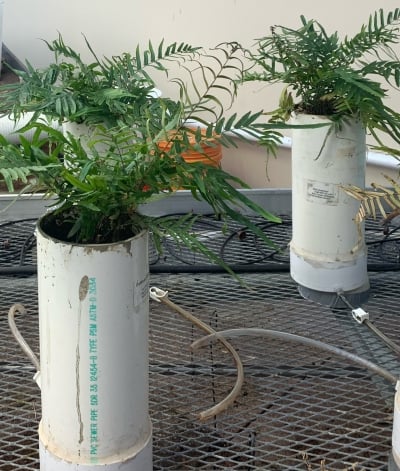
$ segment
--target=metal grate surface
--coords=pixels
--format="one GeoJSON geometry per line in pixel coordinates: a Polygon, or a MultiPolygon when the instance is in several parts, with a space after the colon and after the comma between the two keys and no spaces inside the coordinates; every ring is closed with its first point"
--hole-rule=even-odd
{"type": "MultiPolygon", "coordinates": [[[[218,402],[229,393],[234,384],[236,373],[232,358],[216,344],[194,352],[190,350],[190,343],[203,335],[200,331],[163,305],[151,302],[150,361],[150,406],[154,429],[154,470],[227,469],[250,470],[258,469],[320,471],[324,460],[326,470],[386,470],[391,445],[393,386],[382,379],[341,358],[303,346],[272,340],[245,337],[232,340],[245,365],[245,384],[238,400],[231,409],[210,421],[200,422],[197,414],[218,402]]],[[[161,258],[151,251],[151,284],[167,290],[171,299],[216,329],[256,327],[280,330],[328,342],[372,361],[396,374],[400,374],[399,360],[365,327],[354,322],[348,310],[324,307],[301,298],[287,271],[287,254],[266,246],[236,226],[223,233],[217,221],[205,217],[198,228],[227,262],[239,268],[240,275],[250,289],[243,288],[236,281],[201,258],[178,248],[168,240],[161,258]]],[[[40,396],[32,377],[34,372],[9,333],[6,313],[11,304],[21,301],[30,311],[18,324],[22,332],[37,351],[38,333],[34,243],[29,242],[34,222],[21,222],[17,224],[0,225],[0,280],[0,418],[0,471],[38,470],[37,427],[40,417],[40,396]],[[6,269],[31,265],[33,274],[18,276],[6,269]]],[[[370,258],[371,298],[364,306],[375,325],[396,342],[400,333],[398,276],[399,250],[395,232],[385,236],[379,226],[371,225],[367,230],[370,258]]],[[[284,230],[270,225],[265,226],[268,235],[284,248],[290,238],[290,221],[286,220],[284,230]]]]}

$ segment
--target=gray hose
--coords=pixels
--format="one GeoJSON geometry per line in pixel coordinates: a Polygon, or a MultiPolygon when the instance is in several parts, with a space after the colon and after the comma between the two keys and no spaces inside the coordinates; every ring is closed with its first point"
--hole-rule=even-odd
{"type": "Polygon", "coordinates": [[[203,337],[193,342],[191,345],[192,350],[198,349],[219,338],[232,338],[242,336],[257,336],[297,343],[311,347],[328,352],[346,359],[381,376],[390,382],[396,385],[399,379],[387,370],[369,361],[342,349],[320,341],[297,335],[273,330],[257,328],[242,328],[240,329],[231,329],[217,332],[203,337]]]}

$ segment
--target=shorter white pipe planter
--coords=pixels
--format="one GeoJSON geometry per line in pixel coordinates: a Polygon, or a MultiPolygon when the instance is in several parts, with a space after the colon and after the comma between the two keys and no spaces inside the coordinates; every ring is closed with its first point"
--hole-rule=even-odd
{"type": "MultiPolygon", "coordinates": [[[[340,186],[351,184],[363,188],[365,184],[366,152],[365,131],[357,121],[343,126],[339,133],[329,127],[293,129],[292,158],[292,206],[293,232],[290,250],[291,276],[299,285],[301,294],[305,297],[314,299],[326,304],[334,302],[338,290],[361,301],[367,295],[369,288],[367,269],[367,251],[364,239],[364,227],[356,224],[354,220],[359,208],[359,202],[345,193],[340,186]]],[[[293,124],[330,123],[327,118],[313,115],[298,115],[293,120],[293,124]]]]}
{"type": "MultiPolygon", "coordinates": [[[[98,153],[106,152],[109,146],[107,143],[107,137],[101,129],[100,127],[94,125],[90,126],[86,124],[67,121],[64,121],[62,125],[63,134],[67,136],[69,132],[73,137],[80,140],[83,147],[88,154],[90,154],[90,147],[93,147],[98,153]]],[[[111,146],[111,139],[109,143],[111,146]]]]}
{"type": "Polygon", "coordinates": [[[149,277],[147,231],[120,243],[93,245],[77,245],[58,241],[46,235],[42,228],[43,218],[37,228],[40,346],[40,373],[42,416],[39,428],[40,471],[118,471],[150,471],[152,467],[152,432],[148,409],[148,283],[149,277]]]}
{"type": "MultiPolygon", "coordinates": [[[[90,149],[93,148],[99,153],[106,152],[110,146],[113,143],[111,139],[107,138],[107,134],[105,133],[104,126],[93,125],[89,125],[85,123],[80,123],[69,121],[64,121],[62,124],[62,129],[65,136],[69,133],[77,139],[80,139],[82,145],[86,152],[90,155],[90,149]]],[[[148,96],[152,98],[158,98],[162,96],[161,90],[154,88],[149,92],[148,96]]]]}

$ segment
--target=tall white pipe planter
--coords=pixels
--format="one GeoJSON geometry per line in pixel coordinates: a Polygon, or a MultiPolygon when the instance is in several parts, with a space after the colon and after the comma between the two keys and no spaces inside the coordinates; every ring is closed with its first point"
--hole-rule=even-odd
{"type": "Polygon", "coordinates": [[[394,416],[393,420],[392,443],[392,451],[389,458],[388,471],[400,471],[400,395],[399,384],[397,384],[394,402],[394,416]]]}
{"type": "Polygon", "coordinates": [[[76,245],[59,241],[47,236],[42,229],[42,219],[37,228],[38,259],[39,311],[42,418],[39,427],[40,471],[150,471],[152,467],[152,432],[148,409],[148,283],[149,273],[147,256],[148,240],[146,231],[121,243],[94,245],[76,245]]]}
{"type": "MultiPolygon", "coordinates": [[[[341,291],[361,303],[367,296],[369,288],[367,269],[367,251],[364,239],[364,228],[353,222],[359,207],[358,202],[349,196],[341,189],[341,185],[352,184],[361,187],[365,187],[366,149],[365,131],[357,121],[344,125],[339,132],[331,131],[329,126],[293,130],[292,157],[292,204],[293,232],[290,249],[291,276],[299,285],[299,290],[304,297],[316,300],[324,304],[335,302],[337,292],[341,291]]],[[[296,115],[293,120],[293,124],[328,123],[328,118],[310,115],[296,115]]]]}

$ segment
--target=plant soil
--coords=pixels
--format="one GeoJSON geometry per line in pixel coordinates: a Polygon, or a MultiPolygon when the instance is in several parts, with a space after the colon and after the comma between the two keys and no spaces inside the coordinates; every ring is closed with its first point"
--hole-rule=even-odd
{"type": "Polygon", "coordinates": [[[137,235],[141,230],[134,231],[131,229],[133,225],[128,225],[123,229],[119,231],[117,236],[111,231],[105,227],[99,229],[96,236],[96,240],[91,240],[79,241],[73,236],[69,236],[70,233],[75,223],[76,217],[72,212],[59,212],[49,212],[40,220],[40,227],[45,234],[59,241],[67,243],[83,245],[111,244],[127,240],[137,235]]]}

